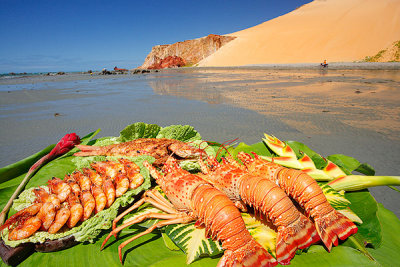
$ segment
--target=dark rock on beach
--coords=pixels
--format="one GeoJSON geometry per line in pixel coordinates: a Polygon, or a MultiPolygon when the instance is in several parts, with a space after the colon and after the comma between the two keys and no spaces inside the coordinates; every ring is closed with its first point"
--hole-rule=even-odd
{"type": "Polygon", "coordinates": [[[178,56],[167,56],[167,57],[160,60],[156,63],[148,67],[148,69],[158,69],[171,68],[175,68],[182,67],[186,65],[186,61],[182,58],[178,56]]]}

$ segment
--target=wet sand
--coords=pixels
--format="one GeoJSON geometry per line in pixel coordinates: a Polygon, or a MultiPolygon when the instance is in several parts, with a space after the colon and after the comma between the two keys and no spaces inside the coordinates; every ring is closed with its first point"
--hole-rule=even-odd
{"type": "MultiPolygon", "coordinates": [[[[341,68],[324,70],[305,68],[280,68],[264,66],[243,68],[184,69],[164,71],[157,73],[135,75],[93,76],[81,74],[0,79],[0,166],[2,167],[26,157],[57,141],[67,132],[76,132],[82,136],[99,128],[103,129],[98,136],[117,136],[126,125],[139,121],[167,126],[173,124],[189,124],[195,127],[205,139],[221,142],[239,137],[240,142],[253,143],[261,141],[264,131],[283,140],[295,140],[304,143],[323,156],[340,153],[357,158],[361,162],[367,162],[375,168],[377,175],[400,175],[400,105],[400,70],[356,70],[341,68]]],[[[400,194],[386,187],[371,189],[376,199],[400,217],[400,194]]]]}

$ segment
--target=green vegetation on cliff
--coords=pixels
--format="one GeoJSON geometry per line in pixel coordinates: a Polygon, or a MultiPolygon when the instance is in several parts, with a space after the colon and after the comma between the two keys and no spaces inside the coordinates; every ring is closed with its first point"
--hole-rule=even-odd
{"type": "Polygon", "coordinates": [[[383,50],[381,50],[376,54],[373,56],[366,56],[364,59],[365,62],[399,62],[400,60],[400,40],[395,42],[391,45],[391,46],[383,50]]]}

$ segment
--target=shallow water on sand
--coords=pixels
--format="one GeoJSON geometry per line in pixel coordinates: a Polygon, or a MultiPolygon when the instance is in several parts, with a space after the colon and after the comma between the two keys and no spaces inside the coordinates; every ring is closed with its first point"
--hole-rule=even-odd
{"type": "MultiPolygon", "coordinates": [[[[82,136],[99,128],[103,129],[98,136],[117,136],[126,125],[139,121],[167,126],[173,124],[190,124],[198,130],[204,139],[221,142],[237,138],[239,142],[253,143],[260,142],[264,132],[274,135],[283,140],[295,140],[304,143],[323,156],[340,153],[357,158],[361,162],[367,162],[375,168],[377,175],[400,175],[400,73],[395,70],[287,70],[261,69],[235,69],[172,70],[149,74],[106,76],[72,75],[0,80],[0,166],[5,166],[32,154],[57,141],[67,132],[75,132],[82,136]]],[[[399,194],[387,188],[372,189],[375,197],[399,216],[400,210],[396,202],[400,201],[399,194]]]]}

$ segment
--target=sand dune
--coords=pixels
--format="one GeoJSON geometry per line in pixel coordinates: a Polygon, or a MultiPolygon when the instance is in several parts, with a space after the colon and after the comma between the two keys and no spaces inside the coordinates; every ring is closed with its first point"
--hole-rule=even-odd
{"type": "Polygon", "coordinates": [[[400,0],[316,0],[287,14],[248,29],[229,34],[238,37],[210,56],[200,62],[198,66],[236,66],[254,64],[285,63],[319,63],[325,59],[329,62],[349,62],[362,60],[367,56],[371,56],[390,46],[396,41],[400,40],[400,0]]]}

